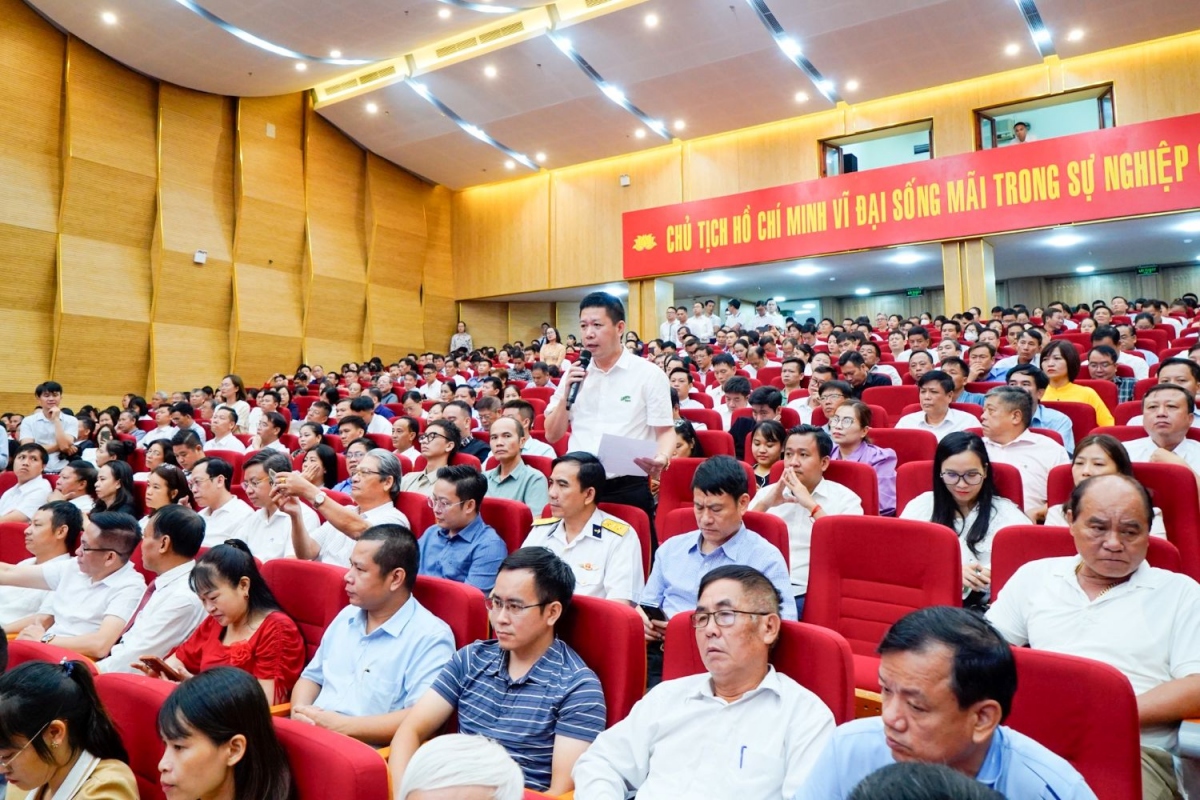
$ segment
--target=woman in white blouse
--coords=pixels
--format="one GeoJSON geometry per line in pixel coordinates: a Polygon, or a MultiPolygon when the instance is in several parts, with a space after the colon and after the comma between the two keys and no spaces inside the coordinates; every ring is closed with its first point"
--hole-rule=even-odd
{"type": "Polygon", "coordinates": [[[990,562],[992,541],[997,531],[1010,525],[1027,525],[1031,523],[1016,504],[997,494],[988,456],[982,440],[974,434],[966,432],[952,432],[939,441],[933,464],[933,490],[913,498],[900,514],[900,518],[928,521],[950,528],[958,537],[962,554],[964,605],[983,605],[990,591],[990,562]]]}
{"type": "MultiPolygon", "coordinates": [[[[1109,435],[1098,434],[1085,437],[1077,447],[1072,465],[1073,482],[1076,486],[1089,477],[1119,473],[1134,478],[1132,464],[1126,450],[1119,440],[1109,435]]],[[[1063,505],[1056,505],[1049,508],[1045,521],[1046,526],[1069,526],[1063,505]]],[[[1166,537],[1161,509],[1154,507],[1150,531],[1151,535],[1166,537]]]]}

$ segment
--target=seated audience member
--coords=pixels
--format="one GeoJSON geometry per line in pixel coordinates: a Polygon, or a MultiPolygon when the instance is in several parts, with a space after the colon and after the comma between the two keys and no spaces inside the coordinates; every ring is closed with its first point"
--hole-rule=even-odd
{"type": "Polygon", "coordinates": [[[1006,380],[1008,385],[1024,390],[1030,395],[1033,405],[1030,427],[1052,430],[1058,433],[1062,437],[1064,449],[1070,454],[1075,451],[1073,425],[1069,417],[1057,410],[1045,406],[1040,401],[1049,383],[1048,377],[1038,368],[1030,364],[1024,364],[1011,369],[1006,380]]]}
{"type": "Polygon", "coordinates": [[[1179,721],[1200,714],[1200,587],[1191,577],[1152,567],[1146,562],[1152,507],[1148,494],[1138,481],[1123,475],[1106,475],[1088,479],[1074,488],[1066,513],[1078,552],[1077,556],[1043,559],[1020,566],[988,613],[988,618],[1011,644],[1090,658],[1110,664],[1128,677],[1137,696],[1141,734],[1143,798],[1168,798],[1180,796],[1172,755],[1177,749],[1179,721]]]}
{"type": "Polygon", "coordinates": [[[155,469],[147,478],[145,492],[145,515],[138,523],[144,527],[150,515],[157,509],[170,504],[178,504],[188,508],[195,508],[194,499],[187,479],[181,468],[165,464],[155,469]]]}
{"type": "Polygon", "coordinates": [[[532,436],[532,426],[537,415],[533,405],[519,398],[504,402],[500,415],[517,419],[525,430],[526,436],[522,449],[523,454],[554,458],[558,455],[551,445],[532,436]]]}
{"type": "Polygon", "coordinates": [[[535,516],[541,513],[548,501],[548,483],[545,475],[527,464],[521,458],[523,446],[527,435],[518,420],[502,416],[493,422],[490,429],[491,457],[498,463],[495,467],[483,473],[487,481],[487,496],[518,501],[529,507],[535,516]]]}
{"type": "Polygon", "coordinates": [[[715,409],[722,418],[722,429],[729,431],[732,427],[732,415],[735,410],[749,407],[749,395],[753,392],[748,378],[736,375],[725,381],[721,388],[723,402],[718,402],[715,409]]]}
{"type": "Polygon", "coordinates": [[[64,500],[76,505],[85,514],[90,513],[95,505],[97,471],[96,467],[87,461],[77,459],[69,462],[61,471],[54,489],[47,498],[48,502],[64,500]]]}
{"type": "Polygon", "coordinates": [[[137,448],[133,442],[117,439],[110,439],[99,444],[95,447],[85,452],[84,460],[94,460],[94,464],[98,467],[115,460],[125,461],[131,457],[137,448]]]}
{"type": "Polygon", "coordinates": [[[877,446],[870,442],[869,435],[873,413],[869,406],[858,400],[848,400],[841,404],[829,419],[832,441],[836,445],[831,456],[833,460],[851,461],[868,465],[876,472],[878,486],[878,498],[880,513],[885,516],[894,516],[896,503],[896,477],[897,457],[894,450],[877,446]]]}
{"type": "Polygon", "coordinates": [[[896,356],[896,361],[910,361],[913,354],[922,352],[930,356],[931,364],[935,353],[930,349],[931,341],[928,331],[925,327],[917,325],[910,328],[907,335],[908,348],[896,356]]]}
{"type": "Polygon", "coordinates": [[[1186,466],[1198,474],[1200,481],[1200,443],[1187,437],[1195,412],[1194,396],[1181,386],[1173,383],[1159,383],[1149,389],[1142,398],[1143,416],[1143,427],[1147,433],[1146,437],[1123,443],[1132,462],[1172,463],[1186,466]]]}
{"type": "Polygon", "coordinates": [[[136,610],[108,655],[96,664],[100,672],[135,672],[134,663],[142,656],[165,657],[192,634],[204,618],[204,606],[190,586],[189,580],[204,537],[204,521],[194,512],[179,505],[167,505],[155,512],[146,525],[140,542],[144,569],[156,575],[144,592],[136,610]]]}
{"type": "Polygon", "coordinates": [[[788,403],[788,407],[792,408],[798,412],[800,416],[801,424],[811,424],[814,409],[821,407],[819,392],[824,383],[835,380],[835,374],[831,367],[825,366],[818,366],[813,368],[807,390],[809,395],[805,398],[798,398],[788,403]]]}
{"type": "Polygon", "coordinates": [[[926,351],[918,351],[913,354],[916,358],[909,357],[908,362],[908,371],[914,383],[919,383],[921,377],[934,369],[934,360],[932,355],[926,351]]]}
{"type": "Polygon", "coordinates": [[[152,430],[147,432],[138,442],[138,446],[143,448],[155,441],[170,441],[180,431],[172,424],[171,413],[171,405],[164,403],[157,406],[154,411],[154,419],[156,427],[152,430]]]}
{"type": "Polygon", "coordinates": [[[473,736],[462,734],[445,734],[435,737],[419,747],[409,762],[395,800],[418,800],[440,796],[449,797],[469,798],[472,792],[487,800],[521,800],[524,796],[524,781],[520,767],[499,744],[483,736],[473,736]]]}
{"type": "Polygon", "coordinates": [[[990,592],[990,564],[993,538],[1000,529],[1013,525],[1029,525],[1030,521],[1013,502],[997,494],[987,450],[982,440],[973,433],[955,432],[944,437],[937,447],[933,464],[933,490],[914,497],[900,514],[900,518],[931,522],[952,529],[958,538],[961,552],[964,602],[975,607],[985,603],[990,592]]]}
{"type": "Polygon", "coordinates": [[[1114,416],[1094,389],[1074,383],[1081,369],[1081,361],[1077,350],[1071,342],[1059,339],[1051,341],[1043,348],[1039,365],[1049,379],[1050,384],[1043,396],[1043,400],[1049,402],[1077,402],[1089,405],[1095,410],[1098,426],[1110,426],[1114,424],[1114,416]]]}
{"type": "Polygon", "coordinates": [[[644,582],[640,543],[637,532],[626,522],[598,508],[596,500],[605,480],[605,468],[594,455],[582,452],[570,452],[554,461],[549,489],[549,503],[552,517],[536,520],[522,547],[546,547],[569,564],[575,576],[575,594],[621,601],[632,605],[640,595],[644,582]]]}
{"type": "Polygon", "coordinates": [[[409,525],[408,518],[393,505],[400,490],[400,465],[393,453],[378,447],[364,456],[351,477],[350,495],[355,506],[343,506],[330,498],[319,488],[295,472],[287,473],[277,479],[272,498],[277,508],[287,514],[292,520],[292,547],[297,557],[348,567],[355,540],[368,528],[382,524],[409,525]],[[325,518],[325,522],[310,535],[307,528],[303,511],[304,504],[308,504],[325,518]]]}
{"type": "MultiPolygon", "coordinates": [[[[498,396],[480,396],[473,406],[475,416],[478,420],[480,429],[489,430],[492,422],[501,416],[502,404],[498,396]]],[[[415,442],[416,434],[413,434],[413,438],[415,442]]]]}
{"type": "Polygon", "coordinates": [[[980,341],[970,347],[968,352],[967,361],[968,367],[967,382],[987,382],[996,364],[996,347],[992,344],[980,341]]]}
{"type": "MultiPolygon", "coordinates": [[[[1200,390],[1200,364],[1190,358],[1173,357],[1162,361],[1157,374],[1158,384],[1168,383],[1182,386],[1195,398],[1200,390]]],[[[1142,426],[1144,422],[1144,415],[1138,415],[1131,418],[1126,424],[1130,426],[1142,426]]],[[[1200,427],[1200,415],[1193,414],[1190,427],[1200,427]]]]}
{"type": "Polygon", "coordinates": [[[25,662],[0,677],[0,752],[7,782],[33,800],[139,800],[137,780],[128,765],[129,758],[118,733],[100,698],[91,674],[83,661],[65,661],[57,664],[39,661],[25,662]]]}
{"type": "Polygon", "coordinates": [[[823,429],[809,425],[802,425],[788,430],[783,452],[784,469],[780,480],[757,492],[748,510],[770,513],[787,522],[789,533],[790,579],[785,598],[792,597],[797,619],[801,618],[809,575],[810,550],[812,527],[817,519],[832,514],[863,515],[863,510],[860,497],[844,485],[824,479],[823,475],[829,464],[833,447],[832,440],[823,429]]]}
{"type": "Polygon", "coordinates": [[[299,446],[297,450],[291,453],[292,457],[300,456],[322,444],[323,444],[324,426],[320,424],[306,421],[300,425],[298,430],[297,439],[299,446]]]}
{"type": "Polygon", "coordinates": [[[945,765],[910,761],[900,761],[881,768],[866,776],[849,794],[847,800],[1005,800],[1004,796],[985,785],[945,765]]]}
{"type": "MultiPolygon", "coordinates": [[[[1107,434],[1093,434],[1084,438],[1075,454],[1072,465],[1073,484],[1077,486],[1088,478],[1110,474],[1119,474],[1134,477],[1131,460],[1121,441],[1107,434]]],[[[1060,505],[1056,504],[1049,508],[1044,524],[1048,526],[1070,526],[1065,514],[1069,504],[1069,500],[1060,505]]],[[[1154,507],[1150,530],[1151,535],[1166,536],[1161,509],[1154,507]]]]}
{"type": "Polygon", "coordinates": [[[949,407],[955,392],[955,381],[946,373],[940,370],[931,370],[921,376],[917,383],[919,390],[919,401],[922,410],[901,417],[894,426],[898,429],[916,429],[930,431],[939,440],[951,432],[966,430],[979,425],[979,420],[970,413],[949,407]]]}
{"type": "Polygon", "coordinates": [[[769,655],[780,634],[781,597],[772,582],[754,568],[734,564],[715,568],[701,578],[697,605],[690,618],[706,673],[662,682],[638,702],[626,718],[601,734],[574,765],[575,795],[579,800],[608,800],[636,790],[638,800],[664,800],[685,797],[722,797],[764,800],[791,796],[803,783],[835,730],[834,716],[816,695],[769,665],[769,655]],[[697,742],[708,741],[702,757],[697,757],[697,742]]]}
{"type": "Polygon", "coordinates": [[[460,452],[476,457],[481,464],[485,463],[490,452],[488,445],[473,436],[471,432],[473,427],[472,408],[467,402],[456,400],[445,405],[443,412],[444,418],[452,423],[456,428],[460,436],[460,452]]]}
{"type": "Polygon", "coordinates": [[[231,493],[233,467],[222,458],[213,457],[200,460],[194,466],[189,479],[195,502],[205,523],[204,547],[212,547],[222,543],[229,538],[242,538],[244,527],[254,512],[250,506],[231,493]]]}
{"type": "Polygon", "coordinates": [[[851,397],[851,387],[847,382],[839,380],[828,380],[823,382],[818,390],[818,395],[821,409],[827,420],[826,424],[822,427],[826,433],[830,433],[828,420],[833,417],[841,404],[851,397]]]}
{"type": "MultiPolygon", "coordinates": [[[[1016,352],[1013,356],[1004,357],[997,361],[986,381],[1006,381],[1009,371],[1014,367],[1027,364],[1035,367],[1039,366],[1041,349],[1044,338],[1042,331],[1031,328],[1020,330],[1013,346],[1016,352]]],[[[1021,326],[1011,326],[1010,336],[1021,326]]]]}
{"type": "Polygon", "coordinates": [[[21,445],[36,443],[42,447],[44,455],[43,462],[45,471],[52,474],[58,473],[67,464],[74,442],[78,439],[79,428],[78,419],[64,412],[61,406],[63,387],[55,381],[46,381],[36,387],[35,394],[39,403],[39,409],[33,414],[22,419],[17,437],[21,445]]]}
{"type": "Polygon", "coordinates": [[[857,352],[843,352],[838,359],[838,364],[843,380],[850,384],[853,399],[861,399],[864,391],[868,388],[891,385],[890,379],[880,374],[871,372],[862,355],[857,352]]]}
{"type": "Polygon", "coordinates": [[[1125,377],[1119,376],[1117,371],[1118,357],[1116,349],[1107,345],[1095,345],[1088,355],[1088,375],[1092,380],[1112,382],[1118,391],[1118,402],[1128,402],[1134,400],[1135,379],[1131,377],[1125,377]]]}
{"type": "Polygon", "coordinates": [[[224,450],[242,453],[246,452],[246,446],[234,435],[238,430],[238,414],[234,409],[228,406],[220,406],[214,411],[210,424],[213,438],[203,443],[203,449],[206,453],[215,450],[224,450]]]}
{"type": "Polygon", "coordinates": [[[290,453],[287,447],[279,438],[288,432],[288,423],[282,414],[273,411],[264,413],[258,420],[254,435],[247,450],[258,451],[266,449],[277,451],[286,455],[290,453]]]}
{"type": "Polygon", "coordinates": [[[1023,511],[1034,522],[1042,521],[1046,510],[1047,485],[1050,469],[1069,462],[1065,449],[1055,440],[1028,430],[1032,412],[1032,399],[1029,393],[1011,386],[995,387],[987,393],[981,424],[988,456],[993,463],[1011,464],[1020,471],[1023,485],[1024,499],[1023,511]]]}
{"type": "Polygon", "coordinates": [[[366,438],[367,428],[365,421],[359,415],[352,414],[339,417],[337,427],[337,434],[342,443],[344,453],[348,451],[351,444],[356,441],[366,438]]]}
{"type": "Polygon", "coordinates": [[[350,401],[350,413],[361,418],[365,424],[365,433],[376,433],[386,435],[391,435],[391,423],[387,418],[376,412],[376,402],[373,396],[365,394],[350,401]]]}
{"type": "MultiPolygon", "coordinates": [[[[391,434],[394,454],[409,459],[411,464],[421,453],[417,447],[421,430],[419,422],[410,416],[398,416],[391,422],[391,434]]],[[[500,402],[497,400],[497,410],[500,402]]]]}
{"type": "MultiPolygon", "coordinates": [[[[334,491],[346,493],[350,491],[353,475],[362,459],[372,450],[378,446],[370,439],[364,437],[351,440],[345,447],[344,454],[348,476],[344,480],[338,481],[332,487],[334,491]]],[[[337,476],[336,463],[334,472],[337,476]]]]}
{"type": "Polygon", "coordinates": [[[301,473],[307,480],[317,486],[332,490],[337,485],[338,465],[337,455],[331,446],[320,444],[305,453],[302,462],[301,473]]]}
{"type": "Polygon", "coordinates": [[[569,604],[574,590],[574,576],[569,566],[547,549],[522,548],[505,558],[488,601],[490,621],[498,639],[477,642],[457,651],[429,689],[405,717],[393,739],[389,761],[394,785],[403,785],[408,764],[420,745],[434,736],[457,711],[459,732],[485,736],[501,744],[522,768],[526,787],[553,795],[572,790],[571,772],[578,758],[605,727],[606,712],[604,694],[596,676],[570,647],[555,635],[555,626],[569,604]]]}
{"type": "Polygon", "coordinates": [[[389,524],[369,528],[355,543],[345,584],[350,604],[331,622],[313,659],[304,670],[292,693],[291,716],[380,747],[390,742],[407,712],[430,686],[455,652],[453,635],[447,624],[427,610],[412,594],[417,579],[419,555],[416,539],[406,527],[389,524]]]}
{"type": "Polygon", "coordinates": [[[686,367],[676,367],[670,371],[668,377],[672,388],[676,390],[678,396],[681,409],[701,409],[706,407],[698,401],[690,398],[690,393],[694,390],[692,373],[686,367]]]}
{"type": "Polygon", "coordinates": [[[329,424],[329,419],[333,411],[333,406],[324,400],[317,400],[311,404],[305,418],[305,422],[312,422],[321,426],[323,433],[328,434],[336,433],[336,429],[332,428],[329,424]]]}
{"type": "Polygon", "coordinates": [[[244,433],[255,434],[263,417],[269,413],[277,413],[280,406],[280,399],[277,391],[272,388],[259,392],[256,406],[248,411],[248,415],[240,417],[240,421],[244,423],[244,433]]]}
{"type": "MultiPolygon", "coordinates": [[[[235,538],[206,552],[195,564],[189,579],[192,590],[199,596],[208,615],[194,632],[164,661],[185,679],[215,666],[235,666],[256,678],[269,702],[276,704],[286,702],[304,666],[305,645],[296,623],[282,611],[244,543],[235,538]]],[[[150,675],[170,680],[152,663],[140,663],[137,668],[150,675]]]]}
{"type": "Polygon", "coordinates": [[[939,369],[950,376],[954,384],[955,389],[951,396],[951,403],[960,403],[983,406],[984,394],[966,391],[965,387],[968,380],[969,367],[963,359],[957,356],[950,356],[942,360],[939,369]]]}
{"type": "Polygon", "coordinates": [[[1096,798],[1077,771],[1066,761],[1032,739],[1001,724],[1009,713],[1017,684],[1016,664],[1010,648],[997,631],[973,611],[943,606],[915,610],[895,623],[879,643],[883,715],[859,719],[839,726],[794,800],[844,800],[861,780],[874,771],[897,762],[921,762],[946,765],[1010,798],[1054,798],[1080,800],[1096,798]]]}
{"type": "Polygon", "coordinates": [[[257,682],[247,672],[231,667],[215,667],[182,682],[167,698],[159,710],[157,722],[158,733],[166,746],[159,762],[160,782],[167,799],[228,797],[232,800],[289,800],[296,795],[287,753],[278,739],[267,701],[257,682]]]}
{"type": "Polygon", "coordinates": [[[48,456],[45,449],[39,444],[30,442],[19,446],[12,461],[17,483],[0,496],[0,522],[28,522],[32,519],[33,513],[47,502],[52,489],[49,482],[43,475],[48,456]]]}
{"type": "Polygon", "coordinates": [[[506,546],[494,529],[482,519],[480,508],[489,484],[483,475],[471,467],[459,465],[440,468],[428,501],[436,521],[419,540],[421,574],[463,582],[474,586],[486,594],[491,590],[500,564],[507,554],[506,546]]]}
{"type": "Polygon", "coordinates": [[[132,468],[123,461],[109,461],[97,469],[96,486],[96,500],[92,512],[108,511],[125,513],[136,518],[141,515],[140,506],[135,491],[132,468]]]}
{"type": "MultiPolygon", "coordinates": [[[[125,410],[120,412],[117,419],[114,424],[115,432],[133,437],[135,442],[139,442],[145,437],[146,433],[138,427],[138,420],[136,412],[129,410],[125,410]]],[[[102,414],[101,420],[105,420],[102,414]]]]}
{"type": "Polygon", "coordinates": [[[863,358],[864,362],[870,373],[880,375],[886,378],[891,385],[902,385],[902,377],[892,365],[882,361],[882,350],[877,342],[868,341],[861,344],[858,351],[863,358]]]}
{"type": "Polygon", "coordinates": [[[179,431],[191,430],[203,442],[207,437],[206,431],[195,421],[195,410],[190,402],[181,401],[172,403],[170,410],[171,424],[179,431]]]}
{"type": "Polygon", "coordinates": [[[50,590],[51,594],[34,614],[7,627],[21,629],[18,638],[50,642],[93,659],[105,658],[135,612],[145,588],[145,581],[128,560],[141,537],[136,520],[124,514],[100,513],[92,516],[83,526],[78,558],[27,565],[0,565],[0,585],[50,590]]]}
{"type": "Polygon", "coordinates": [[[425,433],[420,436],[421,453],[426,462],[423,471],[415,471],[403,477],[400,486],[401,491],[420,493],[431,497],[439,469],[449,465],[452,458],[460,449],[462,441],[457,427],[448,420],[439,419],[427,423],[425,433]]]}
{"type": "MultiPolygon", "coordinates": [[[[67,502],[60,501],[45,504],[35,511],[24,533],[25,546],[32,557],[18,562],[17,566],[38,566],[70,560],[79,543],[84,523],[84,517],[77,507],[67,502]]],[[[49,594],[47,590],[6,585],[0,587],[0,621],[6,634],[17,633],[30,622],[49,594]]]]}
{"type": "Polygon", "coordinates": [[[777,419],[768,419],[757,422],[753,427],[750,445],[751,451],[745,460],[753,465],[753,471],[756,483],[760,489],[768,485],[772,468],[782,457],[783,448],[786,438],[786,431],[777,419]]]}
{"type": "Polygon", "coordinates": [[[737,365],[735,358],[731,353],[726,352],[714,356],[711,361],[711,376],[705,380],[707,385],[702,390],[712,397],[715,405],[719,407],[724,398],[724,383],[736,375],[737,365]]]}
{"type": "MultiPolygon", "coordinates": [[[[295,554],[292,548],[292,518],[277,507],[272,491],[277,476],[292,472],[292,460],[284,453],[267,450],[258,452],[244,463],[242,486],[254,510],[249,517],[239,522],[235,537],[245,541],[253,556],[263,562],[295,554]]],[[[300,511],[301,523],[310,536],[321,525],[318,514],[302,503],[300,511]]]]}
{"type": "Polygon", "coordinates": [[[174,463],[186,474],[190,474],[194,464],[205,457],[205,442],[192,431],[180,431],[171,441],[171,450],[174,457],[174,463]]]}

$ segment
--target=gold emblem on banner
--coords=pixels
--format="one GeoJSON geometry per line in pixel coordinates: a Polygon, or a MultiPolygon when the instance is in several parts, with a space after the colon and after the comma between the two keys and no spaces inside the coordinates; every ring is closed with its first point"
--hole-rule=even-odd
{"type": "Polygon", "coordinates": [[[655,238],[653,234],[645,234],[636,236],[632,249],[636,251],[642,251],[654,249],[657,245],[655,238]]]}

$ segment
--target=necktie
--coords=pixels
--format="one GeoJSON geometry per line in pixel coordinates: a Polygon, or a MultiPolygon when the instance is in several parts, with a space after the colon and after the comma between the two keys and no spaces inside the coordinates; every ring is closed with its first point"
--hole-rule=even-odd
{"type": "Polygon", "coordinates": [[[132,628],[138,616],[147,604],[154,593],[156,589],[156,579],[154,579],[148,585],[135,611],[122,632],[122,638],[132,628]]]}

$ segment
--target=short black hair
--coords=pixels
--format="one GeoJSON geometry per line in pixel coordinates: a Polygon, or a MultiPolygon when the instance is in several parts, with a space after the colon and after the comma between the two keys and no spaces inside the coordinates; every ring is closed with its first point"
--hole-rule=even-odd
{"type": "Polygon", "coordinates": [[[881,768],[869,774],[854,787],[846,800],[1004,800],[1004,795],[956,770],[945,765],[922,762],[895,762],[881,768]]]}
{"type": "Polygon", "coordinates": [[[729,564],[710,570],[701,578],[697,595],[698,599],[709,585],[720,580],[731,580],[739,583],[747,594],[758,594],[771,599],[772,603],[771,612],[778,614],[782,605],[782,601],[779,591],[761,571],[749,566],[737,564],[729,564]]]}
{"type": "Polygon", "coordinates": [[[169,504],[161,507],[151,514],[154,535],[156,539],[165,535],[171,537],[171,548],[178,555],[184,558],[190,559],[195,558],[204,542],[206,522],[197,512],[178,504],[169,504]]]}
{"type": "Polygon", "coordinates": [[[1161,374],[1162,370],[1169,366],[1183,366],[1187,368],[1195,381],[1200,382],[1200,365],[1190,359],[1179,357],[1173,357],[1160,361],[1158,373],[1161,374]]]}
{"type": "Polygon", "coordinates": [[[50,380],[39,383],[35,389],[34,395],[38,397],[46,392],[63,394],[63,389],[62,385],[55,381],[50,380]]]}
{"type": "Polygon", "coordinates": [[[833,447],[833,443],[830,435],[823,428],[807,424],[801,424],[788,430],[786,434],[787,438],[798,435],[803,436],[813,436],[818,448],[818,451],[821,458],[827,458],[831,456],[833,447]]]}
{"type": "Polygon", "coordinates": [[[1192,415],[1195,411],[1195,398],[1186,388],[1180,385],[1172,383],[1158,383],[1147,390],[1142,399],[1143,407],[1145,403],[1153,394],[1168,391],[1177,391],[1183,394],[1187,402],[1187,412],[1192,415]]]}
{"type": "Polygon", "coordinates": [[[170,409],[171,413],[178,413],[185,416],[194,417],[195,411],[194,407],[188,401],[181,401],[171,404],[170,409]]]}
{"type": "Polygon", "coordinates": [[[405,571],[405,587],[410,592],[414,589],[419,571],[420,554],[417,539],[409,528],[399,524],[390,523],[372,526],[360,535],[358,541],[378,541],[382,544],[371,559],[380,569],[380,575],[386,575],[399,568],[405,571]]]}
{"type": "Polygon", "coordinates": [[[854,351],[848,351],[840,355],[838,359],[838,366],[845,366],[848,364],[852,364],[856,367],[861,367],[865,366],[865,362],[860,354],[854,351]]]}
{"type": "Polygon", "coordinates": [[[65,542],[68,552],[73,553],[77,549],[84,524],[83,512],[76,505],[68,501],[52,501],[41,506],[38,510],[45,510],[51,512],[51,524],[54,529],[66,525],[67,531],[65,542]]]}
{"type": "Polygon", "coordinates": [[[742,376],[736,375],[726,380],[722,388],[725,394],[739,394],[748,396],[752,390],[749,379],[742,376]]]}
{"type": "Polygon", "coordinates": [[[1049,385],[1049,378],[1042,370],[1031,364],[1019,364],[1009,370],[1006,377],[1007,381],[1011,381],[1013,375],[1027,373],[1031,376],[1038,390],[1045,390],[1049,385]]]}
{"type": "Polygon", "coordinates": [[[105,511],[91,514],[89,522],[99,530],[101,543],[112,548],[123,561],[128,561],[133,551],[139,544],[141,537],[140,529],[137,520],[129,513],[105,511]]]}
{"type": "Polygon", "coordinates": [[[45,447],[35,442],[27,442],[18,446],[14,454],[14,456],[27,452],[33,452],[37,453],[41,461],[43,468],[48,463],[49,455],[45,447]]]}
{"type": "Polygon", "coordinates": [[[590,308],[601,308],[606,311],[611,321],[615,324],[625,321],[625,310],[621,301],[612,295],[605,292],[598,291],[587,294],[580,302],[580,311],[590,308]]]}
{"type": "Polygon", "coordinates": [[[723,494],[731,496],[735,501],[748,493],[748,479],[742,463],[727,455],[718,455],[704,461],[697,469],[692,480],[692,489],[711,495],[723,494]]]}
{"type": "Polygon", "coordinates": [[[356,412],[373,411],[376,405],[369,396],[361,395],[350,400],[350,410],[356,412]]]}
{"type": "Polygon", "coordinates": [[[357,428],[365,432],[368,426],[361,416],[351,414],[338,420],[337,426],[339,431],[343,425],[349,425],[357,428]]]}
{"type": "Polygon", "coordinates": [[[582,451],[571,451],[555,459],[551,465],[552,470],[560,464],[564,463],[577,465],[577,478],[581,489],[585,491],[590,488],[595,489],[597,493],[597,498],[606,479],[606,472],[604,466],[595,455],[582,451]]]}
{"type": "Polygon", "coordinates": [[[233,467],[229,462],[219,457],[206,457],[197,461],[193,466],[193,476],[196,469],[202,465],[205,465],[205,473],[210,479],[223,478],[224,482],[224,488],[231,491],[233,474],[233,467]]]}
{"type": "Polygon", "coordinates": [[[172,438],[170,442],[171,447],[182,446],[194,449],[203,447],[203,443],[198,434],[194,430],[190,429],[179,430],[172,438]]]}
{"type": "Polygon", "coordinates": [[[1008,717],[1017,685],[1016,663],[1009,644],[983,617],[966,609],[947,606],[933,606],[911,612],[892,625],[876,649],[880,655],[923,651],[933,645],[943,644],[954,653],[951,671],[951,688],[962,710],[986,698],[998,701],[1002,711],[1001,721],[1008,717]]]}
{"type": "Polygon", "coordinates": [[[772,386],[761,386],[752,391],[749,396],[748,401],[750,405],[766,405],[773,410],[778,410],[783,404],[783,397],[781,392],[776,388],[772,386]]]}
{"type": "Polygon", "coordinates": [[[953,394],[955,390],[954,381],[948,374],[940,370],[931,370],[922,375],[917,382],[918,388],[924,387],[928,383],[938,383],[947,394],[953,394]]]}
{"type": "Polygon", "coordinates": [[[539,603],[544,605],[554,602],[560,602],[565,610],[569,605],[575,589],[575,577],[572,568],[549,549],[538,546],[521,548],[508,555],[500,565],[498,572],[521,570],[530,570],[533,574],[535,589],[539,603]]]}
{"type": "Polygon", "coordinates": [[[439,468],[436,474],[436,479],[448,481],[454,485],[456,495],[461,502],[474,501],[477,513],[486,494],[488,486],[487,479],[474,467],[466,465],[452,465],[439,468]]]}

